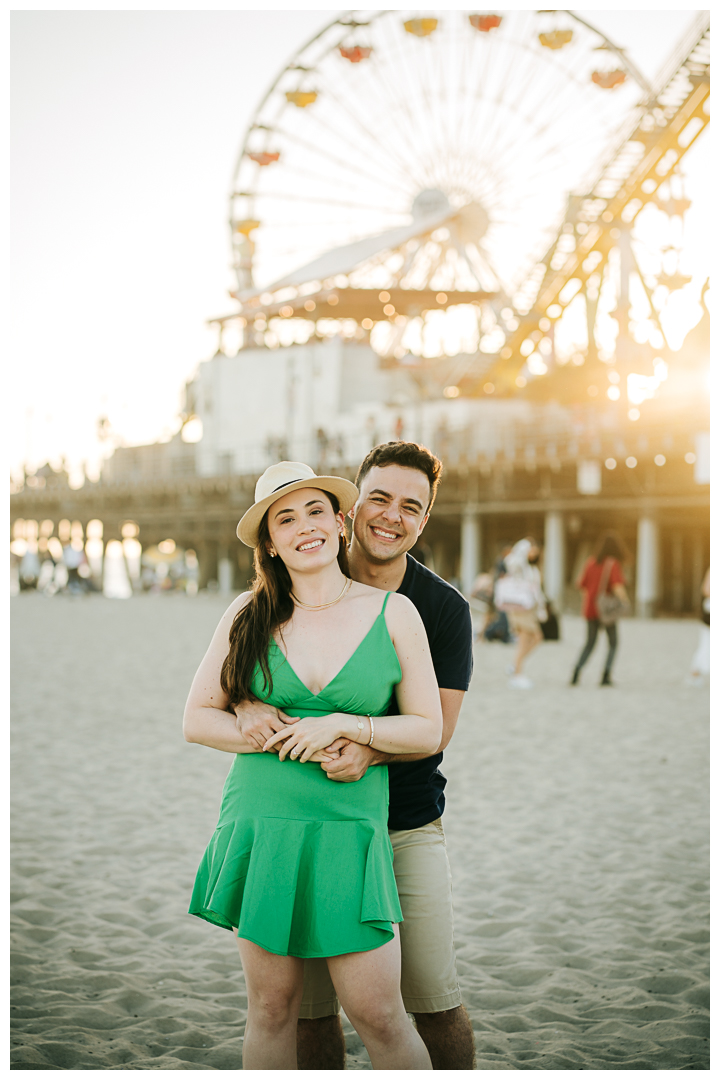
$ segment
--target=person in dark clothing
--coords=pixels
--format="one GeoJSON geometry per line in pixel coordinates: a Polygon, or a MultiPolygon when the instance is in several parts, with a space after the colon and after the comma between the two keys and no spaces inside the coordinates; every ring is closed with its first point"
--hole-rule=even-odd
{"type": "Polygon", "coordinates": [[[619,535],[612,530],[601,535],[596,554],[588,559],[576,584],[584,592],[583,615],[587,621],[587,640],[572,675],[571,685],[578,685],[581,671],[594,649],[600,628],[604,625],[608,638],[608,653],[600,686],[612,686],[611,672],[617,649],[618,639],[616,622],[602,624],[597,606],[597,600],[600,593],[613,594],[625,603],[629,603],[622,566],[627,557],[625,547],[619,535]]]}
{"type": "MultiPolygon", "coordinates": [[[[481,635],[485,641],[500,641],[506,644],[514,643],[510,628],[507,613],[496,608],[493,599],[491,603],[491,610],[481,635]]],[[[499,578],[507,574],[507,568],[504,560],[512,549],[512,545],[506,545],[503,549],[493,568],[493,589],[499,578]]]]}

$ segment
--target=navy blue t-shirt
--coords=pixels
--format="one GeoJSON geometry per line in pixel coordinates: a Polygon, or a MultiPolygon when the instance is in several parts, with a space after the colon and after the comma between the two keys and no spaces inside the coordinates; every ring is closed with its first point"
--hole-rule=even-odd
{"type": "MultiPolygon", "coordinates": [[[[425,626],[439,688],[467,691],[473,668],[472,654],[473,634],[469,604],[455,588],[407,554],[407,569],[398,592],[408,597],[416,607],[425,626]]],[[[400,830],[419,828],[437,819],[444,812],[446,779],[439,769],[443,754],[439,753],[419,761],[389,764],[389,829],[400,830]]],[[[398,715],[399,709],[394,696],[388,713],[398,715]]]]}

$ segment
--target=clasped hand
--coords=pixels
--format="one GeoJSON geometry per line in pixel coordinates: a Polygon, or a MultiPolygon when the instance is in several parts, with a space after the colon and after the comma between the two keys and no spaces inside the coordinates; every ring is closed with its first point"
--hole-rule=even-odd
{"type": "MultiPolygon", "coordinates": [[[[293,725],[299,722],[299,718],[289,716],[275,707],[259,701],[245,702],[236,708],[236,727],[248,745],[258,752],[265,750],[269,739],[276,733],[286,732],[293,725]]],[[[326,764],[335,761],[339,756],[339,749],[328,750],[321,748],[306,759],[326,764]]],[[[280,748],[276,745],[268,748],[271,752],[277,753],[280,748]]]]}
{"type": "Polygon", "coordinates": [[[263,750],[268,751],[280,747],[279,756],[282,761],[289,755],[291,759],[303,762],[314,760],[331,761],[339,756],[339,751],[328,749],[333,742],[344,735],[348,717],[341,713],[334,713],[319,717],[309,717],[297,719],[282,729],[277,731],[264,743],[263,750]],[[326,756],[318,757],[319,753],[326,756]]]}

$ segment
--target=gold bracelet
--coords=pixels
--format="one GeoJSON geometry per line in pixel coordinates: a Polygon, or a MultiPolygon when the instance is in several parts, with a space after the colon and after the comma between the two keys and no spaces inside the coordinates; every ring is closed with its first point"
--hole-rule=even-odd
{"type": "Polygon", "coordinates": [[[367,717],[369,721],[371,728],[371,734],[368,746],[372,746],[374,738],[374,723],[373,718],[368,715],[367,717]]]}

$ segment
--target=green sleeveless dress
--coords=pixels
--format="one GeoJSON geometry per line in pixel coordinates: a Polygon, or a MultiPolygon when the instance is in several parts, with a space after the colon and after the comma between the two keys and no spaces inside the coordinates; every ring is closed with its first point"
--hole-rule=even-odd
{"type": "MultiPolygon", "coordinates": [[[[189,913],[231,930],[274,954],[305,958],[331,956],[374,949],[393,938],[392,924],[403,921],[392,866],[393,855],[388,833],[388,767],[373,765],[357,783],[330,781],[318,762],[301,763],[269,753],[237,754],[224,787],[218,825],[198,869],[189,913]]],[[[319,695],[313,695],[298,677],[275,642],[271,642],[269,661],[274,690],[268,695],[259,665],[251,686],[256,696],[292,716],[305,717],[339,713],[383,715],[403,674],[384,619],[387,595],[380,615],[351,657],[319,695]]]]}

